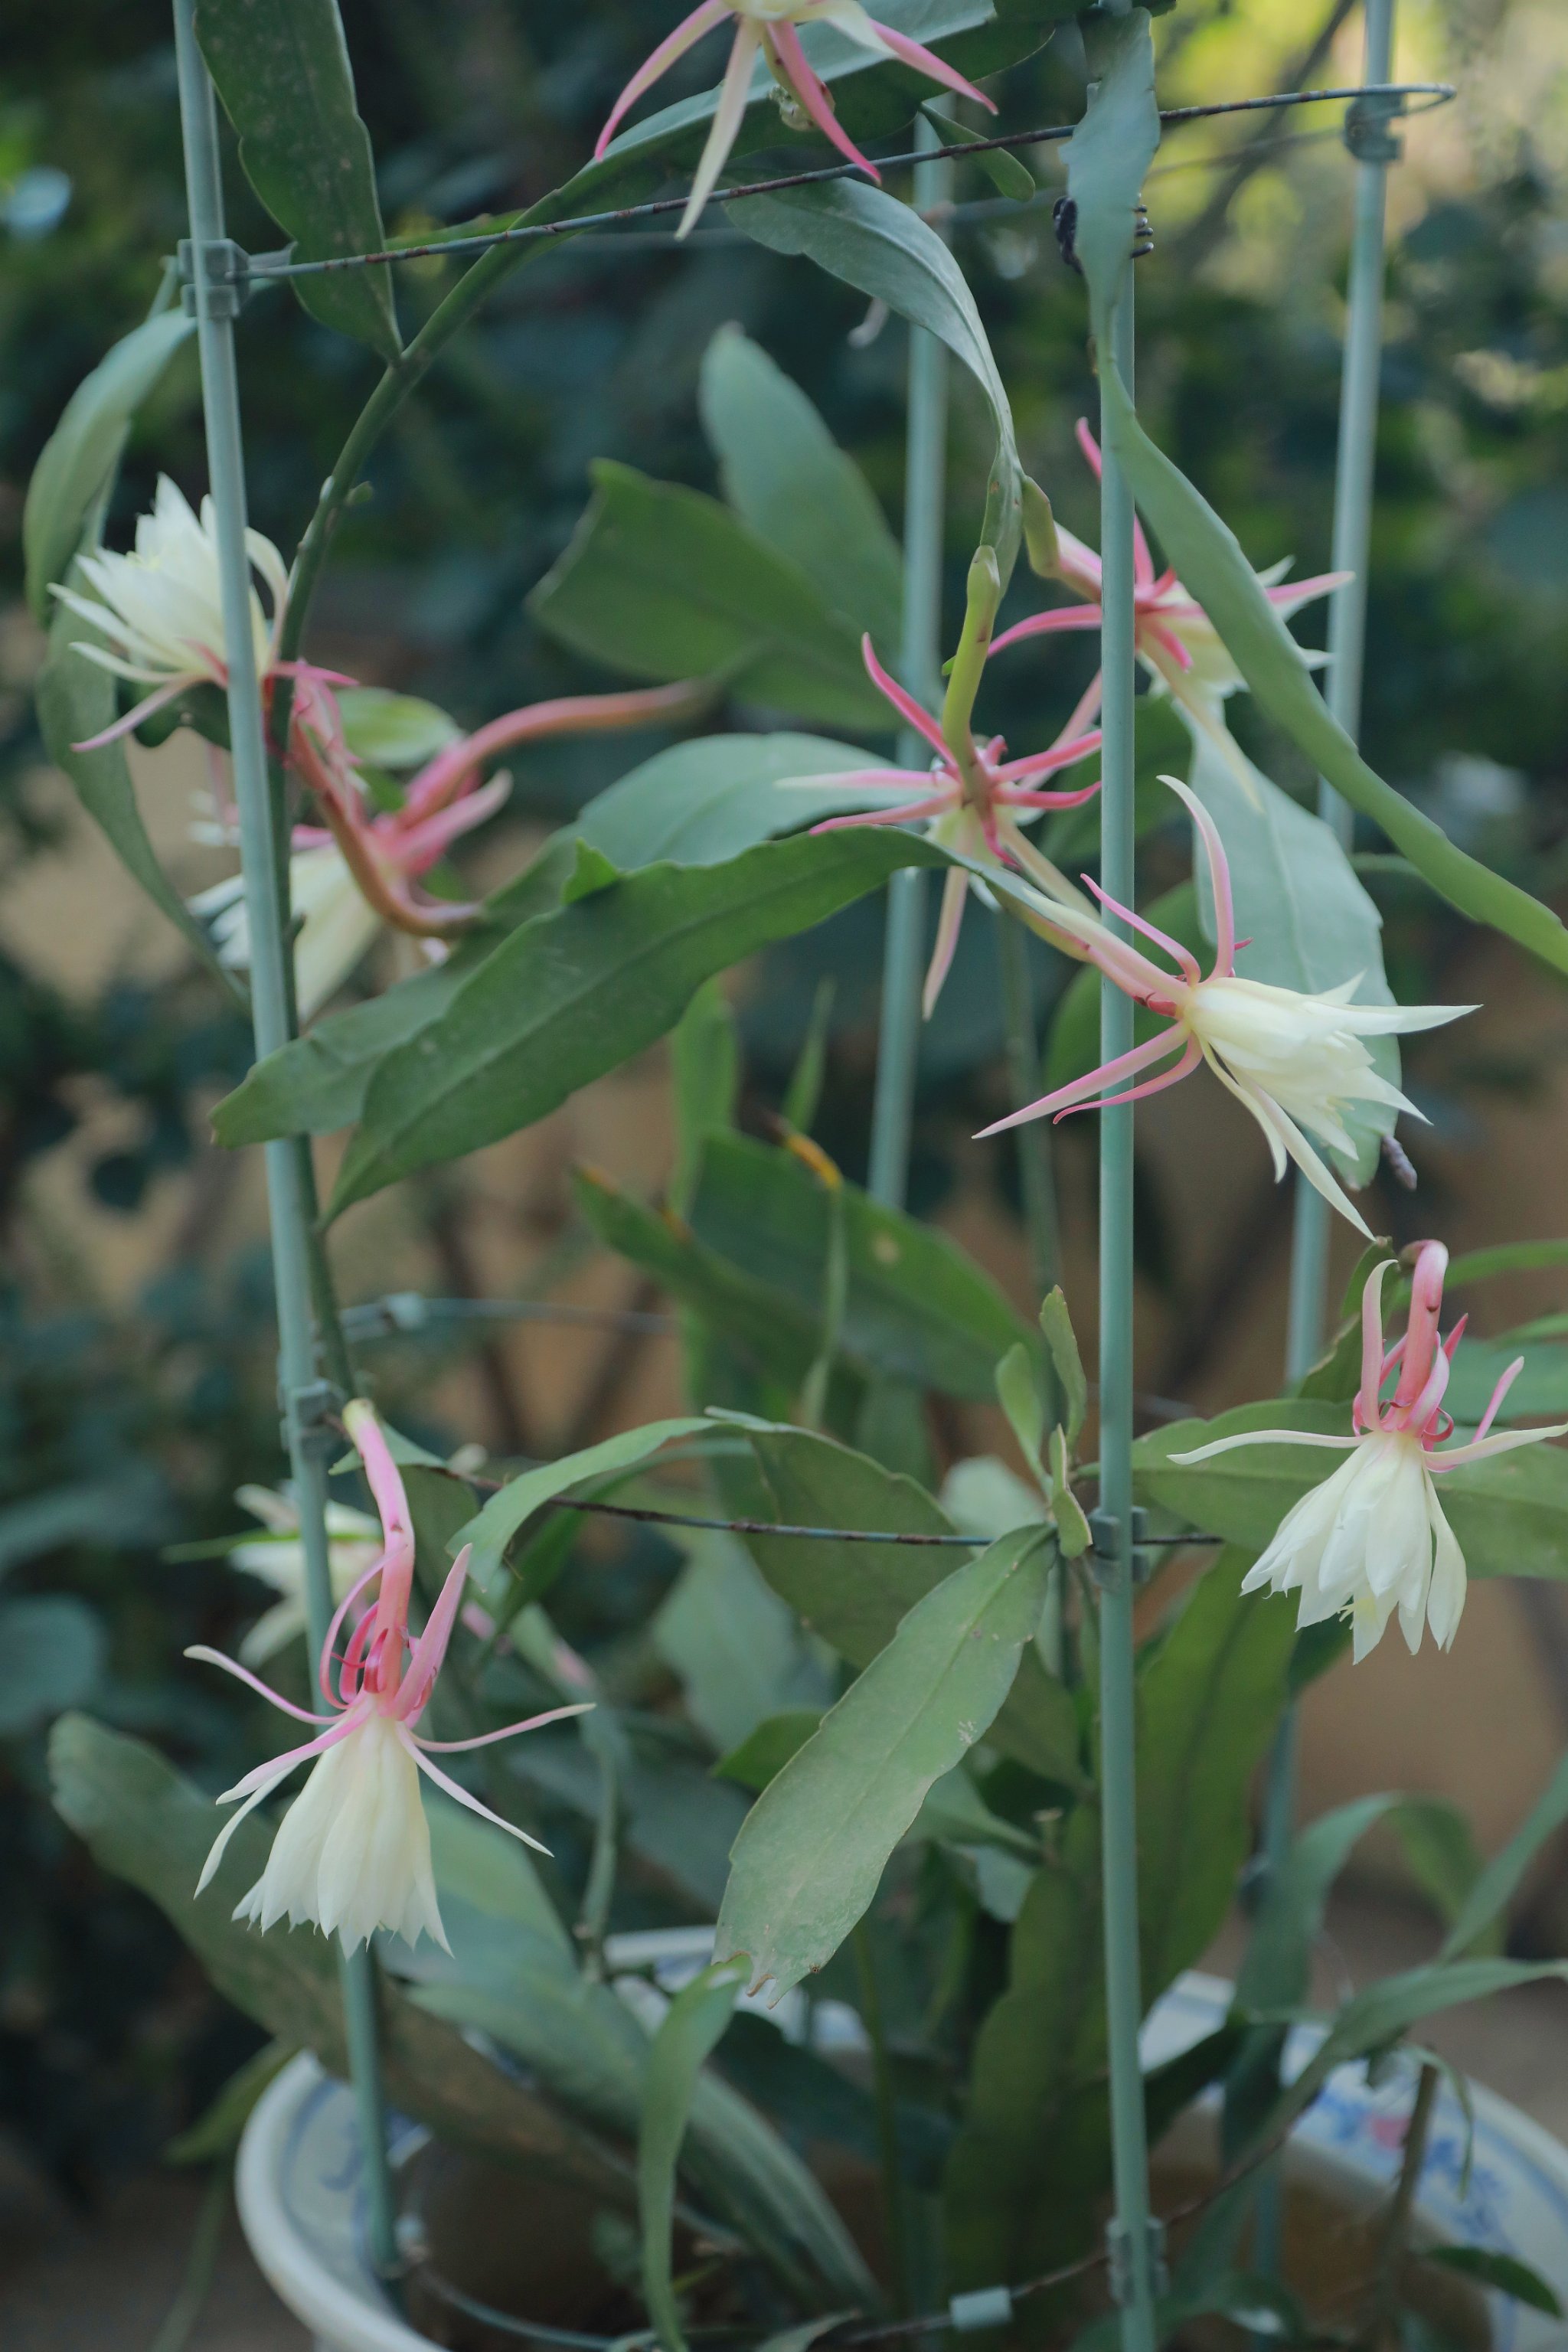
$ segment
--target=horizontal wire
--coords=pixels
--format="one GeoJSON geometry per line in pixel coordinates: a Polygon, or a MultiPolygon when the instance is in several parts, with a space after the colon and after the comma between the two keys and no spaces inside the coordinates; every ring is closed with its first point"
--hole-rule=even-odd
{"type": "MultiPolygon", "coordinates": [[[[486,251],[509,243],[535,241],[685,211],[689,199],[679,195],[548,223],[521,224],[509,228],[353,255],[336,256],[299,262],[266,256],[251,257],[251,282],[328,274],[349,268],[486,251]]],[[[1167,126],[1253,111],[1272,111],[1293,106],[1385,98],[1424,97],[1438,107],[1458,96],[1455,85],[1435,81],[1365,85],[1285,93],[1160,110],[1160,121],[1167,126]]],[[[879,171],[1069,140],[1081,125],[1071,122],[874,159],[879,171]]],[[[754,196],[865,176],[865,167],[847,163],[811,169],[713,192],[708,202],[718,206],[754,196]]]]}

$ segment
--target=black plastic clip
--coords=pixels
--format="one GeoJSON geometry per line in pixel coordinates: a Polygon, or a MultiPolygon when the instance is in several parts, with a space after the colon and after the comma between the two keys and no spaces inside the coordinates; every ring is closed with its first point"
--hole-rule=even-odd
{"type": "Polygon", "coordinates": [[[1402,92],[1368,92],[1353,100],[1347,110],[1342,133],[1346,147],[1357,162],[1391,164],[1403,160],[1403,143],[1388,126],[1405,113],[1405,97],[1402,92]]]}
{"type": "MultiPolygon", "coordinates": [[[[1126,2224],[1113,2219],[1106,2226],[1109,2289],[1113,2302],[1121,2308],[1133,2301],[1137,2284],[1134,2274],[1132,2235],[1126,2224]]],[[[1151,2217],[1145,2223],[1148,2288],[1156,2298],[1168,2290],[1169,2275],[1165,2256],[1165,2234],[1163,2223],[1151,2217]]]]}
{"type": "MultiPolygon", "coordinates": [[[[1119,1573],[1121,1557],[1121,1523],[1117,1514],[1100,1507],[1087,1515],[1092,1547],[1091,1557],[1097,1580],[1104,1585],[1119,1573]]],[[[1152,1563],[1148,1550],[1143,1548],[1148,1526],[1148,1513],[1141,1507],[1133,1506],[1131,1515],[1131,1573],[1134,1586],[1146,1582],[1152,1571],[1152,1563]]]]}
{"type": "MultiPolygon", "coordinates": [[[[226,238],[207,242],[199,248],[207,295],[207,313],[211,319],[231,320],[238,316],[252,290],[251,257],[237,243],[226,238]]],[[[182,289],[182,306],[186,316],[197,317],[196,245],[189,238],[180,240],[177,249],[178,274],[182,289]]]]}
{"type": "Polygon", "coordinates": [[[287,1452],[306,1458],[329,1458],[341,1448],[341,1433],[332,1425],[344,1402],[341,1391],[330,1380],[319,1379],[293,1390],[280,1389],[279,1398],[282,1418],[282,1437],[287,1452]]]}

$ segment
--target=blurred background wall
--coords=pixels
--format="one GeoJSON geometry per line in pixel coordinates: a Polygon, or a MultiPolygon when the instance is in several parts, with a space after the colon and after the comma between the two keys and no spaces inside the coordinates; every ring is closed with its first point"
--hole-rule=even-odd
{"type": "MultiPolygon", "coordinates": [[[[244,1070],[247,1039],[41,760],[27,690],[41,644],[19,601],[19,522],[27,474],[69,391],[146,307],[184,225],[169,25],[158,0],[10,0],[0,70],[0,1608],[47,1597],[74,1616],[58,1687],[32,1687],[0,1721],[0,2140],[11,2163],[76,2193],[157,2149],[252,2046],[140,1898],[95,1878],[43,1801],[40,1727],[68,1700],[153,1736],[214,1788],[245,1752],[244,1707],[179,1661],[187,1641],[229,1643],[263,1597],[220,1561],[169,1559],[167,1548],[234,1530],[237,1484],[279,1476],[259,1167],[211,1148],[205,1112],[244,1070]]],[[[1557,0],[1402,0],[1399,72],[1458,81],[1458,104],[1410,128],[1391,196],[1394,226],[1371,599],[1366,735],[1371,759],[1458,837],[1561,904],[1568,882],[1568,22],[1557,0]]],[[[708,338],[735,319],[802,383],[899,514],[903,335],[867,332],[852,296],[713,225],[689,247],[584,240],[520,272],[401,417],[343,537],[311,650],[364,680],[430,695],[468,724],[544,693],[605,687],[532,627],[522,604],[578,518],[595,456],[711,488],[693,392],[708,338]]],[[[1334,111],[1205,126],[1172,137],[1147,189],[1159,251],[1141,273],[1141,395],[1154,429],[1237,527],[1254,562],[1327,565],[1350,173],[1334,111]]],[[[344,0],[350,42],[397,232],[511,208],[563,177],[670,12],[663,0],[545,10],[522,0],[344,0]]],[[[1384,873],[1373,877],[1399,994],[1484,1003],[1476,1019],[1415,1043],[1407,1083],[1431,1124],[1405,1137],[1420,1189],[1380,1188],[1369,1220],[1401,1241],[1436,1231],[1453,1246],[1568,1233],[1568,1008],[1561,985],[1384,873]]],[[[572,1223],[567,1174],[583,1159],[655,1189],[668,1156],[662,1049],[519,1138],[356,1210],[334,1243],[343,1296],[534,1297],[657,1311],[626,1267],[590,1253],[572,1223]]],[[[1568,1735],[1568,1619],[1556,1587],[1477,1590],[1458,1654],[1412,1662],[1394,1642],[1315,1691],[1307,1722],[1306,1808],[1377,1786],[1445,1790],[1467,1805],[1489,1846],[1515,1823],[1568,1735]]],[[[1289,1211],[1250,1130],[1215,1088],[1194,1084],[1152,1105],[1140,1125],[1141,1384],[1203,1412],[1279,1384],[1289,1211]]],[[[439,1444],[544,1455],[669,1406],[680,1376],[670,1335],[542,1323],[374,1349],[379,1392],[398,1421],[439,1444]]],[[[977,183],[954,225],[1014,397],[1025,457],[1071,527],[1093,537],[1093,488],[1071,437],[1091,398],[1078,289],[1056,257],[1047,213],[1057,164],[1039,149],[1042,207],[992,205],[977,183]]],[[[1023,1298],[1028,1279],[1008,1152],[966,1140],[1005,1087],[989,940],[972,924],[921,1066],[914,1196],[1023,1298]]],[[[777,1105],[822,973],[837,978],[820,1137],[850,1173],[863,1173],[880,918],[863,907],[737,976],[752,1116],[777,1105]]],[[[253,520],[288,551],[366,384],[366,361],[272,293],[241,329],[253,520]]],[[[1358,78],[1359,16],[1342,0],[1186,0],[1160,27],[1167,104],[1358,78]]],[[[489,882],[648,747],[619,738],[531,754],[470,868],[489,882]]],[[[165,470],[195,499],[204,487],[194,352],[184,354],[140,425],[108,530],[122,536],[165,470]]],[[[181,886],[196,890],[228,863],[190,835],[204,756],[189,739],[134,758],[148,826],[181,886]]],[[[1092,1340],[1092,1127],[1057,1130],[1069,1300],[1092,1340]]],[[[1047,740],[1083,678],[1021,659],[997,674],[985,715],[1021,746],[1047,740]]],[[[955,614],[986,457],[984,424],[956,387],[949,593],[955,614]]],[[[1016,79],[1012,121],[1070,121],[1082,93],[1059,43],[1016,79]]],[[[1568,1281],[1522,1276],[1477,1295],[1479,1329],[1568,1305],[1568,1281]]],[[[1516,1942],[1568,1950],[1555,1864],[1526,1891],[1516,1942]]],[[[1237,731],[1282,783],[1312,782],[1242,705],[1237,731]]],[[[439,299],[440,264],[400,273],[405,326],[439,299]]],[[[258,250],[276,239],[234,178],[231,233],[258,250]]],[[[1003,1441],[977,1414],[942,1432],[952,1453],[1003,1441]]],[[[1041,959],[1042,1013],[1060,980],[1041,959]]],[[[655,1545],[637,1577],[670,1572],[655,1545]]]]}

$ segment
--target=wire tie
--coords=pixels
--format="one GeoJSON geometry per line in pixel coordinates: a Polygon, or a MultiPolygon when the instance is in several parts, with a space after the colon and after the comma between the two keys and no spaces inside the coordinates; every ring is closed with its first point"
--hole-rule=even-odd
{"type": "MultiPolygon", "coordinates": [[[[1121,1571],[1122,1524],[1118,1514],[1100,1507],[1088,1515],[1095,1577],[1102,1588],[1114,1581],[1121,1571]]],[[[1144,1546],[1148,1529],[1148,1514],[1142,1507],[1133,1506],[1131,1514],[1131,1575],[1134,1586],[1147,1581],[1153,1565],[1144,1546]]]]}
{"type": "Polygon", "coordinates": [[[1402,117],[1406,110],[1404,92],[1371,91],[1356,98],[1348,108],[1342,128],[1343,143],[1357,162],[1389,164],[1403,161],[1403,142],[1387,128],[1390,122],[1402,117]]]}
{"type": "MultiPolygon", "coordinates": [[[[1133,2237],[1128,2224],[1115,2218],[1105,2226],[1109,2289],[1113,2302],[1120,2307],[1129,2306],[1136,2300],[1137,2284],[1134,2276],[1133,2237]]],[[[1157,2297],[1166,2293],[1170,2283],[1165,2255],[1164,2223],[1152,2217],[1145,2221],[1145,2262],[1149,2292],[1157,2297]]]]}
{"type": "MultiPolygon", "coordinates": [[[[244,248],[230,238],[210,240],[200,246],[200,274],[207,287],[207,314],[215,320],[232,320],[237,317],[252,291],[250,257],[244,248]]],[[[182,289],[182,307],[186,317],[197,316],[197,247],[192,239],[180,239],[177,249],[178,274],[182,289]]]]}
{"type": "Polygon", "coordinates": [[[305,1458],[327,1458],[336,1454],[342,1439],[334,1424],[345,1401],[341,1391],[330,1380],[319,1379],[295,1388],[279,1390],[282,1416],[282,1434],[286,1449],[305,1458]]]}

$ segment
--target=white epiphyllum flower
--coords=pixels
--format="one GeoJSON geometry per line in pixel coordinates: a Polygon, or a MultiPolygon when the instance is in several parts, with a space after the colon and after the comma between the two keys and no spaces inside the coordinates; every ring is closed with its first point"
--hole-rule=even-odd
{"type": "Polygon", "coordinates": [[[879,184],[880,175],[839,125],[829,89],[810,66],[801,47],[798,27],[827,23],[865,50],[908,65],[994,112],[994,104],[971,82],[921,44],[870,17],[857,0],[700,0],[700,4],[650,53],[618,96],[595,145],[595,158],[602,157],[625,114],[696,42],[730,19],[734,23],[734,37],[713,120],[677,236],[685,237],[698,219],[730,154],[747,107],[754,62],[760,53],[781,90],[795,102],[837,150],[879,184]]]}
{"type": "MultiPolygon", "coordinates": [[[[609,731],[653,723],[692,707],[699,689],[685,683],[605,695],[561,698],[510,711],[445,746],[412,777],[398,806],[373,812],[343,730],[341,711],[331,691],[312,692],[302,708],[298,694],[290,732],[290,764],[308,786],[325,824],[294,827],[290,865],[291,912],[302,919],[294,948],[296,988],[300,1020],[310,1019],[352,973],[384,926],[416,937],[436,958],[479,917],[478,907],[431,897],[415,887],[458,839],[494,815],[510,793],[510,778],[504,771],[480,782],[486,763],[508,748],[554,736],[609,731]]],[[[235,969],[248,969],[252,947],[242,877],[236,874],[191,899],[192,914],[211,924],[221,961],[235,969]]],[[[329,673],[312,673],[313,679],[342,683],[329,673]]],[[[204,822],[198,836],[211,839],[212,828],[204,822]]],[[[234,838],[232,819],[219,838],[234,838]]]]}
{"type": "MultiPolygon", "coordinates": [[[[280,1597],[247,1632],[238,1647],[241,1662],[255,1668],[307,1630],[304,1549],[300,1538],[298,1504],[290,1494],[248,1484],[237,1491],[236,1500],[268,1529],[265,1535],[237,1543],[226,1553],[227,1563],[269,1585],[280,1597]]],[[[325,1514],[333,1602],[342,1601],[381,1555],[381,1531],[376,1519],[343,1505],[330,1501],[325,1514]]]]}
{"type": "Polygon", "coordinates": [[[286,1712],[320,1728],[310,1739],[253,1769],[217,1801],[242,1800],[206,1856],[196,1894],[209,1883],[237,1823],[303,1761],[315,1759],[310,1780],[274,1839],[267,1867],[233,1914],[268,1928],[286,1916],[292,1926],[311,1921],[352,1950],[380,1928],[413,1940],[423,1929],[445,1946],[418,1780],[423,1772],[456,1801],[531,1846],[539,1843],[493,1813],[430,1761],[430,1751],[474,1748],[584,1711],[571,1705],[472,1738],[444,1742],[423,1739],[416,1728],[435,1685],[462,1600],[470,1549],[460,1553],[416,1642],[408,1630],[416,1546],[403,1484],[371,1405],[356,1399],[345,1409],[344,1423],[361,1456],[382,1520],[375,1557],[338,1605],[318,1664],[318,1684],[330,1712],[315,1715],[272,1692],[245,1667],[202,1645],[185,1654],[235,1675],[286,1712]],[[374,1579],[379,1590],[346,1642],[335,1690],[331,1674],[336,1644],[353,1605],[374,1579]]]}
{"type": "MultiPolygon", "coordinates": [[[[1239,774],[1250,799],[1256,796],[1250,772],[1224,720],[1224,700],[1246,682],[1206,613],[1170,569],[1157,575],[1142,527],[1134,517],[1134,629],[1137,652],[1157,689],[1168,693],[1193,728],[1202,730],[1239,774]]],[[[1102,626],[1100,556],[1058,524],[1058,577],[1084,602],[1048,609],[1017,624],[995,639],[994,652],[1026,639],[1063,632],[1097,631],[1102,626]]],[[[1286,583],[1289,559],[1257,575],[1268,599],[1285,618],[1352,577],[1342,572],[1286,583]]],[[[1101,453],[1085,419],[1076,427],[1079,446],[1098,480],[1101,472],[1101,453]]],[[[1099,710],[1100,680],[1098,674],[1085,699],[1090,718],[1099,710]]],[[[1309,666],[1318,667],[1328,658],[1323,653],[1299,648],[1309,666]]]]}
{"type": "Polygon", "coordinates": [[[1029,918],[1037,928],[1063,934],[1070,952],[1086,955],[1127,994],[1171,1022],[1156,1036],[981,1131],[989,1136],[1037,1117],[1132,1101],[1174,1084],[1205,1062],[1257,1121],[1268,1142],[1278,1180],[1292,1159],[1316,1189],[1369,1240],[1371,1231],[1302,1129],[1333,1149],[1351,1153],[1355,1144],[1344,1124],[1344,1111],[1358,1102],[1423,1116],[1373,1066],[1363,1037],[1426,1030],[1460,1017],[1476,1007],[1371,1005],[1352,1003],[1361,974],[1325,992],[1310,994],[1237,976],[1235,922],[1228,865],[1217,828],[1201,801],[1181,781],[1162,777],[1188,808],[1204,845],[1211,877],[1216,936],[1215,967],[1205,978],[1189,950],[1088,881],[1088,886],[1106,907],[1164,950],[1180,968],[1172,975],[1089,916],[1031,894],[1029,918]],[[1174,1054],[1175,1066],[1121,1092],[1103,1091],[1174,1054]]]}
{"type": "MultiPolygon", "coordinates": [[[[305,835],[309,845],[294,847],[289,863],[291,914],[299,924],[294,941],[295,981],[299,1019],[308,1023],[331,1000],[363,958],[382,929],[382,915],[363,894],[344,857],[330,836],[322,840],[311,828],[299,827],[295,833],[296,844],[305,835]]],[[[252,952],[243,880],[237,873],[190,898],[190,911],[209,929],[221,963],[233,970],[248,970],[252,952]]]]}
{"type": "Polygon", "coordinates": [[[1345,1437],[1292,1430],[1258,1430],[1171,1456],[1177,1465],[1196,1464],[1246,1444],[1295,1444],[1346,1449],[1350,1458],[1293,1507],[1243,1582],[1243,1591],[1300,1591],[1300,1627],[1349,1614],[1357,1662],[1377,1645],[1395,1609],[1410,1652],[1417,1652],[1426,1625],[1441,1649],[1452,1644],[1468,1590],[1465,1559],[1441,1507],[1434,1477],[1468,1464],[1568,1433],[1568,1424],[1488,1435],[1493,1422],[1525,1359],[1515,1359],[1497,1384],[1473,1439],[1444,1446],[1455,1425],[1441,1403],[1465,1319],[1441,1342],[1438,1328],[1447,1251],[1432,1241],[1418,1249],[1406,1337],[1384,1353],[1381,1296],[1387,1261],[1375,1267],[1363,1292],[1363,1374],[1352,1413],[1356,1434],[1345,1437]],[[1383,1386],[1397,1366],[1400,1376],[1391,1400],[1382,1403],[1383,1386]]]}
{"type": "MultiPolygon", "coordinates": [[[[139,518],[132,553],[103,551],[79,558],[80,570],[96,594],[91,598],[57,583],[50,593],[110,641],[109,647],[80,642],[74,649],[115,676],[155,689],[105,731],[74,749],[94,749],[128,732],[157,709],[203,681],[226,687],[227,671],[215,520],[211,499],[203,499],[200,520],[174,483],[161,476],[151,513],[139,518]]],[[[278,671],[278,644],[288,593],[288,572],[278,549],[260,532],[250,530],[246,543],[252,565],[267,588],[271,611],[266,614],[254,586],[249,594],[251,634],[258,677],[278,671]]]]}

